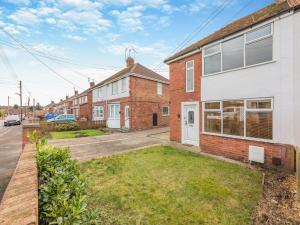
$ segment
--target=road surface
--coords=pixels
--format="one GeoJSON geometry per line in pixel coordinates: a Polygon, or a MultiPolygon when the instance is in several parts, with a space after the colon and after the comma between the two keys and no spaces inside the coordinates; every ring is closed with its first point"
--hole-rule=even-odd
{"type": "Polygon", "coordinates": [[[17,126],[5,127],[3,125],[3,121],[0,121],[0,201],[2,198],[2,196],[7,185],[13,173],[19,157],[21,150],[21,133],[22,131],[21,126],[17,126]]]}

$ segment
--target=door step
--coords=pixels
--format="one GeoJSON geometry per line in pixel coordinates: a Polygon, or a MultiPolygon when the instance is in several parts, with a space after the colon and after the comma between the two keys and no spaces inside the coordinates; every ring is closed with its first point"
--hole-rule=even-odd
{"type": "Polygon", "coordinates": [[[130,129],[126,128],[122,128],[121,127],[120,132],[125,133],[126,133],[130,132],[130,129]]]}

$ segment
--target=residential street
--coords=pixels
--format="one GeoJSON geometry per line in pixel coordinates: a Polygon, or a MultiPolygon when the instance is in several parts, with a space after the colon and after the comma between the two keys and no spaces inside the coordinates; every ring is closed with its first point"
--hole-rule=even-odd
{"type": "Polygon", "coordinates": [[[21,126],[17,126],[5,127],[3,125],[3,121],[0,121],[0,199],[1,199],[4,191],[13,173],[21,151],[21,126]]]}
{"type": "Polygon", "coordinates": [[[105,135],[96,137],[86,137],[74,139],[54,140],[50,140],[48,144],[59,146],[69,146],[71,150],[71,154],[73,158],[83,161],[88,159],[111,155],[121,152],[127,151],[132,149],[145,147],[150,145],[161,144],[165,144],[169,142],[168,139],[169,127],[163,127],[165,128],[160,128],[142,131],[133,132],[127,133],[117,133],[109,135],[105,135]]]}

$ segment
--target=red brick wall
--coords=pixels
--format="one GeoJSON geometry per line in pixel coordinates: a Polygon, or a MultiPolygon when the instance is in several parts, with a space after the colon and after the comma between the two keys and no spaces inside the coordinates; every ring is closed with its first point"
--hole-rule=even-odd
{"type": "Polygon", "coordinates": [[[277,144],[248,140],[233,138],[223,137],[212,135],[201,134],[200,137],[201,151],[205,152],[226,157],[245,162],[248,162],[248,153],[249,145],[258,146],[264,148],[265,156],[265,162],[266,166],[270,167],[274,166],[272,163],[272,157],[280,158],[282,163],[282,167],[288,170],[294,170],[294,151],[293,147],[289,145],[277,144]]]}
{"type": "MultiPolygon", "coordinates": [[[[200,102],[201,96],[200,88],[201,86],[202,62],[201,52],[170,64],[170,103],[171,101],[170,108],[170,139],[174,141],[181,142],[181,102],[197,101],[200,102]],[[186,92],[186,62],[191,61],[189,60],[194,60],[194,92],[186,92]]],[[[199,114],[200,122],[199,126],[201,129],[201,120],[202,118],[201,113],[201,109],[199,109],[199,114]]]]}
{"type": "Polygon", "coordinates": [[[91,119],[92,121],[92,107],[93,109],[92,104],[93,104],[92,101],[93,101],[92,98],[92,91],[89,91],[87,95],[87,103],[79,105],[79,118],[85,118],[90,121],[91,119]]]}
{"type": "Polygon", "coordinates": [[[136,77],[130,76],[130,88],[131,110],[130,109],[131,116],[131,129],[148,129],[153,127],[153,113],[157,113],[158,119],[158,126],[165,126],[169,125],[169,116],[163,116],[162,113],[163,106],[169,106],[170,96],[169,88],[169,84],[162,83],[163,88],[162,95],[157,95],[157,82],[136,77]]]}
{"type": "Polygon", "coordinates": [[[104,107],[105,121],[108,117],[108,109],[107,104],[115,102],[120,102],[120,113],[121,127],[125,127],[125,106],[129,104],[130,116],[130,129],[147,129],[152,128],[152,114],[157,112],[158,116],[158,126],[167,126],[169,123],[169,116],[162,116],[162,106],[169,106],[169,84],[163,84],[163,95],[157,95],[157,83],[158,82],[130,76],[130,97],[128,97],[110,100],[108,101],[96,102],[92,105],[103,105],[104,107]]]}

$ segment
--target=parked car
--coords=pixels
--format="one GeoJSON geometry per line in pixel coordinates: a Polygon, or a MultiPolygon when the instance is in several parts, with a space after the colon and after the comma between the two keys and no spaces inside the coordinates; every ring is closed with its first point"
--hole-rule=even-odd
{"type": "Polygon", "coordinates": [[[45,113],[44,119],[47,120],[52,119],[58,116],[57,114],[51,112],[46,114],[45,113]]]}
{"type": "Polygon", "coordinates": [[[16,125],[20,125],[21,123],[20,117],[17,115],[8,115],[5,120],[4,122],[4,126],[16,125]]]}
{"type": "Polygon", "coordinates": [[[59,115],[51,119],[48,119],[47,122],[63,123],[73,122],[77,120],[76,119],[74,115],[72,114],[62,114],[60,115],[59,115]]]}

